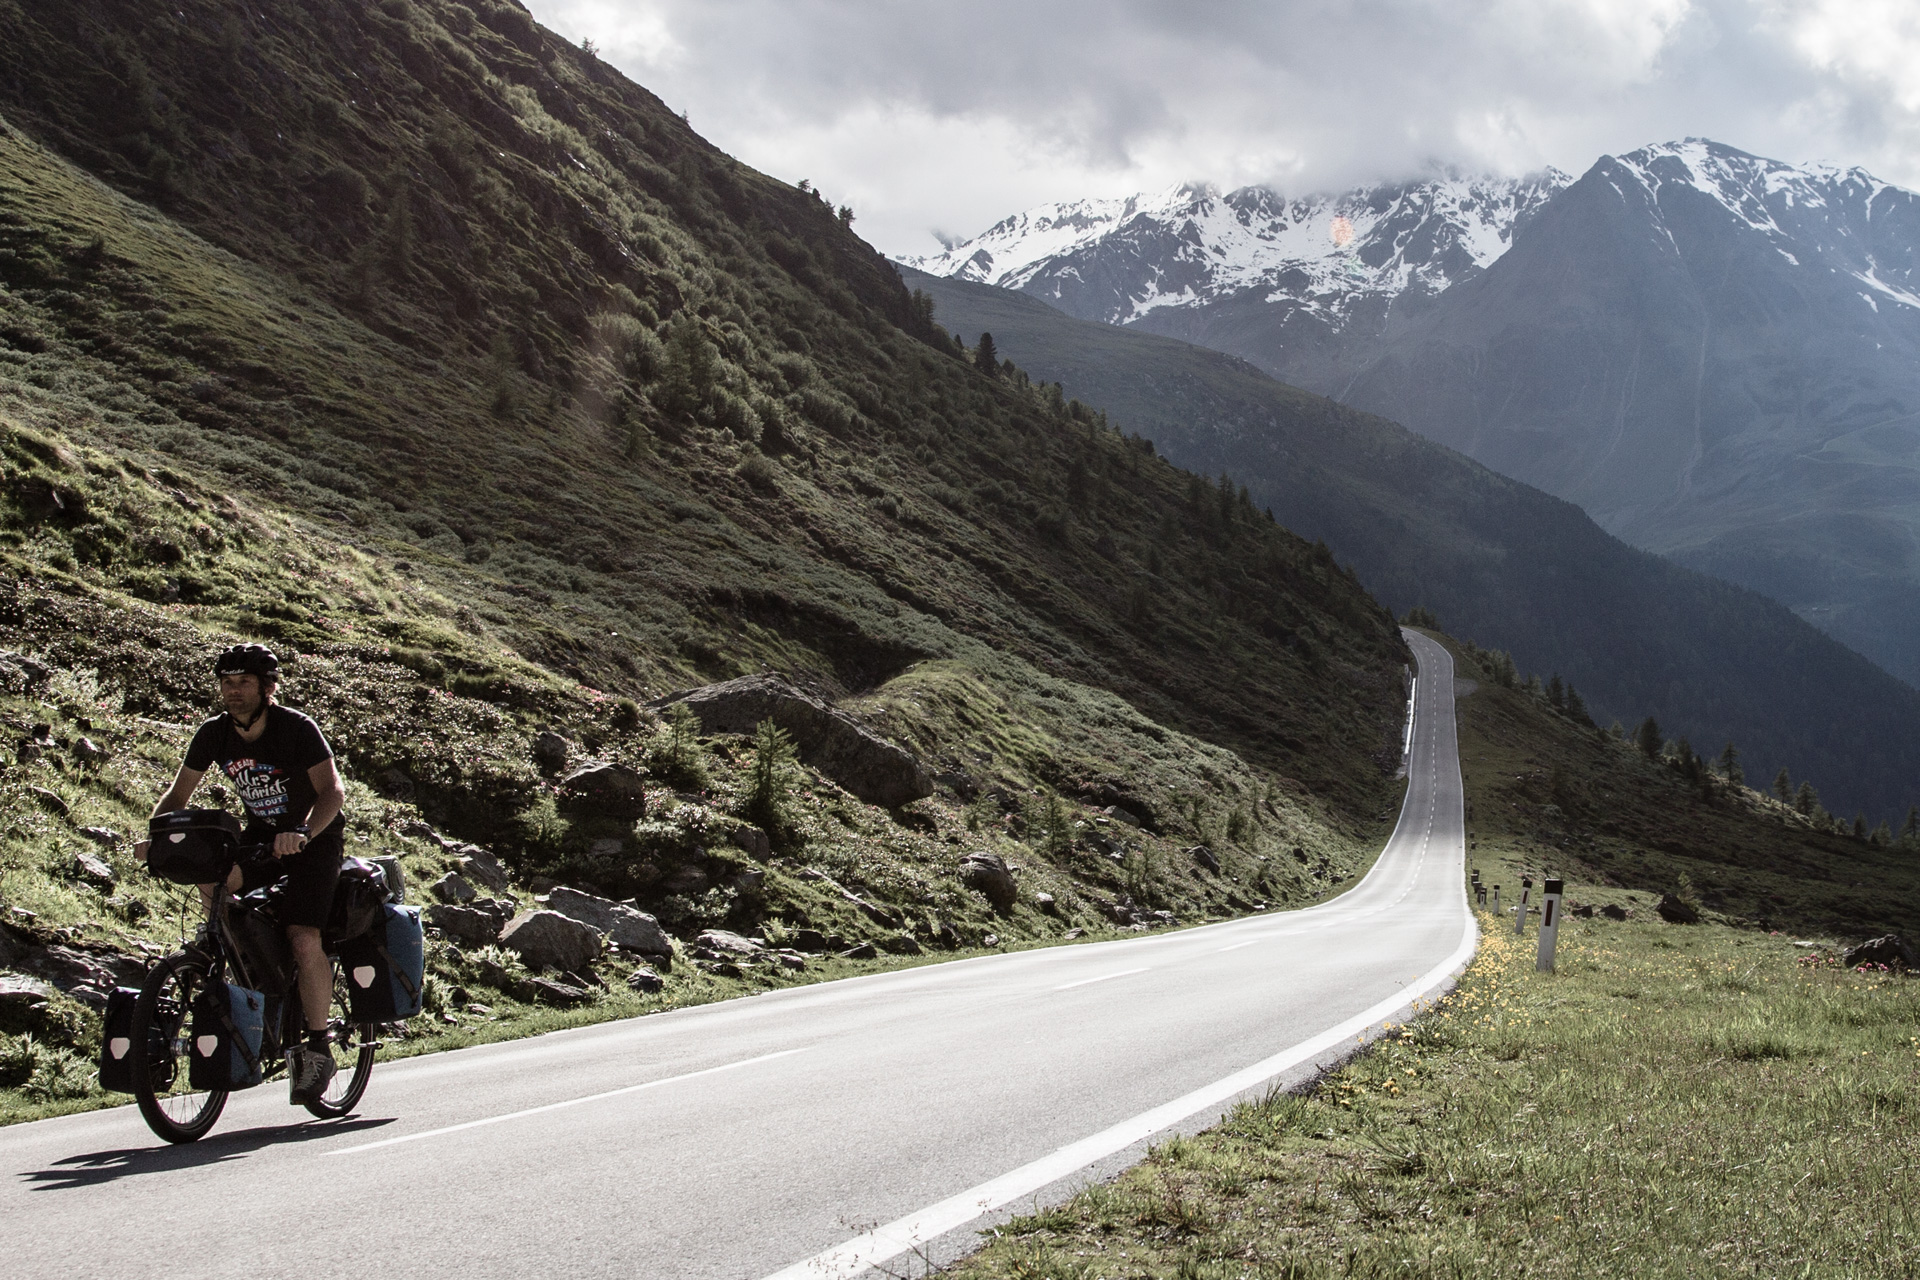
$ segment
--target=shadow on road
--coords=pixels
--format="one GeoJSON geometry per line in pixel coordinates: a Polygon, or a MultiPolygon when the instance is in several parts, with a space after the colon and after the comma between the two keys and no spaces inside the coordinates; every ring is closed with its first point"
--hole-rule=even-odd
{"type": "Polygon", "coordinates": [[[295,1125],[266,1126],[217,1135],[189,1144],[118,1149],[74,1156],[58,1161],[52,1168],[23,1173],[19,1176],[37,1190],[64,1190],[96,1186],[131,1176],[169,1172],[239,1159],[270,1146],[375,1130],[395,1122],[393,1117],[374,1119],[348,1119],[336,1121],[310,1121],[295,1125]]]}

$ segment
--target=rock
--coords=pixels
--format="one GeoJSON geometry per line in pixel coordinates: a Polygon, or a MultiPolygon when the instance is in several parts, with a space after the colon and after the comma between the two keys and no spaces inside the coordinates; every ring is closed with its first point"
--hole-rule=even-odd
{"type": "Polygon", "coordinates": [[[492,898],[477,898],[466,904],[468,908],[484,912],[496,921],[496,934],[518,910],[517,905],[511,901],[492,898]]]}
{"type": "Polygon", "coordinates": [[[766,832],[757,826],[743,825],[732,830],[729,835],[731,843],[754,857],[763,860],[771,856],[772,848],[770,839],[766,832]]]}
{"type": "Polygon", "coordinates": [[[378,774],[375,780],[378,788],[382,794],[403,801],[410,800],[415,792],[415,782],[409,774],[395,765],[378,774]]]}
{"type": "Polygon", "coordinates": [[[757,675],[708,686],[649,704],[655,710],[681,702],[697,715],[705,732],[751,734],[759,723],[770,719],[794,738],[801,759],[865,802],[892,809],[932,794],[933,783],[914,755],[876,735],[853,717],[771,675],[757,675]]]}
{"type": "Polygon", "coordinates": [[[440,902],[459,905],[472,902],[478,895],[473,886],[457,872],[449,872],[429,886],[429,890],[440,902]]]}
{"type": "Polygon", "coordinates": [[[1040,892],[1035,895],[1034,901],[1037,908],[1043,912],[1051,914],[1056,911],[1057,903],[1054,895],[1044,892],[1040,892]]]}
{"type": "Polygon", "coordinates": [[[588,847],[590,857],[601,862],[609,862],[619,857],[625,849],[625,840],[609,837],[591,840],[588,847]]]}
{"type": "Polygon", "coordinates": [[[1590,904],[1574,904],[1567,913],[1576,918],[1589,919],[1593,918],[1595,914],[1595,908],[1590,904]]]}
{"type": "Polygon", "coordinates": [[[1698,910],[1669,893],[1663,894],[1655,909],[1657,914],[1669,923],[1680,924],[1697,924],[1700,918],[1698,910]]]}
{"type": "Polygon", "coordinates": [[[1007,910],[1017,901],[1018,891],[1014,876],[1005,863],[998,855],[987,851],[975,851],[963,857],[959,873],[962,883],[979,892],[998,910],[1007,910]]]}
{"type": "Polygon", "coordinates": [[[75,878],[94,885],[106,891],[111,891],[114,886],[115,878],[112,870],[105,861],[94,855],[86,853],[75,854],[72,866],[72,873],[75,878]]]}
{"type": "Polygon", "coordinates": [[[73,753],[76,758],[85,763],[95,763],[104,759],[107,754],[103,748],[89,738],[83,736],[76,741],[73,747],[73,753]]]}
{"type": "Polygon", "coordinates": [[[429,924],[440,929],[448,939],[466,946],[477,948],[493,944],[500,934],[501,924],[492,914],[469,907],[444,903],[429,904],[426,910],[426,919],[429,924]]]}
{"type": "Polygon", "coordinates": [[[54,988],[45,983],[21,974],[0,973],[0,1033],[17,1034],[39,1029],[41,1015],[49,1001],[57,994],[54,988]]]}
{"type": "Polygon", "coordinates": [[[902,955],[923,955],[923,949],[918,940],[908,933],[891,934],[880,941],[879,945],[891,954],[902,955]]]}
{"type": "Polygon", "coordinates": [[[555,732],[548,730],[536,735],[531,744],[531,756],[542,772],[551,775],[558,774],[565,768],[569,753],[569,744],[566,738],[555,732]]]}
{"type": "Polygon", "coordinates": [[[932,932],[933,940],[940,945],[949,949],[957,948],[963,944],[960,936],[950,923],[941,918],[936,917],[933,923],[932,932]]]}
{"type": "Polygon", "coordinates": [[[692,865],[684,865],[674,869],[662,882],[663,887],[671,894],[689,895],[701,892],[710,885],[710,878],[703,869],[692,865]]]}
{"type": "Polygon", "coordinates": [[[992,948],[1000,946],[1000,938],[995,934],[990,933],[983,936],[981,944],[985,947],[992,948]]]}
{"type": "Polygon", "coordinates": [[[632,990],[645,994],[653,994],[662,991],[665,984],[664,979],[653,967],[642,965],[634,969],[627,979],[627,986],[632,990]]]}
{"type": "Polygon", "coordinates": [[[533,894],[542,898],[558,885],[558,882],[549,877],[543,876],[535,876],[529,881],[528,888],[533,894]]]}
{"type": "Polygon", "coordinates": [[[871,942],[861,942],[838,953],[841,958],[861,960],[878,958],[878,951],[871,942]]]}
{"type": "Polygon", "coordinates": [[[841,889],[841,894],[844,899],[862,911],[868,918],[886,928],[899,928],[903,922],[903,917],[897,910],[872,901],[845,889],[841,889]]]}
{"type": "Polygon", "coordinates": [[[419,819],[408,819],[397,828],[399,835],[422,839],[443,848],[447,848],[447,841],[426,822],[419,819]]]}
{"type": "Polygon", "coordinates": [[[528,910],[514,917],[500,933],[499,944],[518,953],[530,968],[565,970],[584,968],[598,958],[602,949],[602,933],[589,925],[552,910],[528,910]]]}
{"type": "Polygon", "coordinates": [[[703,971],[715,976],[731,978],[739,978],[744,976],[744,971],[739,964],[733,961],[721,959],[722,960],[705,960],[698,963],[698,967],[703,971]]]}
{"type": "Polygon", "coordinates": [[[1194,847],[1186,851],[1188,856],[1195,864],[1212,874],[1217,875],[1221,873],[1221,865],[1218,858],[1208,847],[1203,845],[1194,847]]]}
{"type": "Polygon", "coordinates": [[[1842,960],[1844,967],[1853,968],[1868,964],[1905,969],[1920,967],[1920,958],[1901,935],[1890,934],[1861,943],[1842,952],[1842,960]]]}
{"type": "Polygon", "coordinates": [[[592,992],[581,987],[544,977],[534,977],[526,983],[534,1002],[562,1007],[571,1007],[590,1002],[593,998],[592,992]]]}
{"type": "Polygon", "coordinates": [[[1171,911],[1163,910],[1156,910],[1146,913],[1147,919],[1141,922],[1164,926],[1172,926],[1177,924],[1177,918],[1171,911]]]}
{"type": "Polygon", "coordinates": [[[36,801],[44,808],[62,818],[69,817],[71,812],[70,806],[60,795],[48,789],[33,785],[29,791],[36,801]]]}
{"type": "Polygon", "coordinates": [[[790,970],[803,970],[807,968],[809,963],[805,956],[795,951],[782,951],[777,953],[775,958],[781,967],[790,970]]]}
{"type": "Polygon", "coordinates": [[[16,749],[16,762],[23,764],[28,764],[39,760],[43,757],[45,750],[43,745],[31,739],[25,739],[20,742],[16,749]]]}
{"type": "Polygon", "coordinates": [[[800,951],[818,954],[829,950],[828,940],[824,934],[812,928],[802,928],[794,932],[791,938],[792,946],[800,951]]]}
{"type": "Polygon", "coordinates": [[[1625,907],[1615,904],[1606,904],[1600,908],[1600,914],[1609,920],[1618,921],[1625,921],[1631,918],[1633,913],[1625,907]]]}
{"type": "Polygon", "coordinates": [[[561,781],[561,803],[568,808],[618,820],[636,820],[645,816],[644,778],[638,771],[618,763],[590,762],[566,775],[561,781]]]}
{"type": "Polygon", "coordinates": [[[111,849],[117,845],[121,837],[118,833],[109,828],[93,826],[80,828],[79,835],[105,848],[111,849]]]}
{"type": "Polygon", "coordinates": [[[493,853],[477,845],[468,843],[455,846],[451,851],[461,858],[461,870],[493,891],[504,891],[508,885],[508,879],[503,867],[493,853]]]}
{"type": "Polygon", "coordinates": [[[763,948],[758,942],[727,930],[709,929],[701,932],[696,939],[696,944],[718,952],[749,956],[759,953],[763,948]]]}
{"type": "Polygon", "coordinates": [[[1115,820],[1132,827],[1139,828],[1143,826],[1143,820],[1133,812],[1119,805],[1115,804],[1107,807],[1101,811],[1115,820]]]}
{"type": "Polygon", "coordinates": [[[655,917],[628,905],[586,893],[564,886],[557,886],[549,894],[547,904],[548,909],[588,925],[607,935],[612,942],[623,949],[643,954],[672,956],[672,942],[655,917]]]}
{"type": "Polygon", "coordinates": [[[1068,930],[1063,934],[1063,938],[1069,940],[1077,939],[1086,936],[1086,930],[1083,928],[1076,927],[1068,930]]]}
{"type": "Polygon", "coordinates": [[[978,785],[972,777],[963,771],[947,771],[935,775],[934,780],[938,785],[946,788],[964,801],[970,801],[978,794],[978,785]]]}
{"type": "Polygon", "coordinates": [[[742,870],[733,877],[732,883],[738,892],[744,895],[754,895],[763,891],[766,879],[766,871],[757,869],[742,870]]]}

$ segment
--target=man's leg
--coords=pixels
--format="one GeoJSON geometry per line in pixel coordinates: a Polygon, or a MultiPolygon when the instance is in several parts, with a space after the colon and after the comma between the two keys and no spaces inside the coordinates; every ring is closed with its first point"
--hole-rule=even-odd
{"type": "Polygon", "coordinates": [[[320,929],[311,926],[291,925],[286,930],[297,968],[297,979],[303,1013],[308,1031],[323,1031],[327,1028],[333,985],[331,964],[323,949],[320,929]]]}

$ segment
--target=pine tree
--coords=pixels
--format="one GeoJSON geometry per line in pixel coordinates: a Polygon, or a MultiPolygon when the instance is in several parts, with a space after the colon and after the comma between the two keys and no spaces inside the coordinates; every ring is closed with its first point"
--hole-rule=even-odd
{"type": "Polygon", "coordinates": [[[1777,774],[1772,785],[1773,792],[1782,803],[1792,803],[1792,788],[1788,770],[1783,766],[1777,774]]]}
{"type": "Polygon", "coordinates": [[[1566,712],[1575,722],[1588,727],[1595,727],[1582,697],[1569,682],[1565,689],[1566,703],[1566,712]]]}
{"type": "Polygon", "coordinates": [[[1900,834],[1901,843],[1909,848],[1920,849],[1920,806],[1911,806],[1907,815],[1900,834]]]}
{"type": "Polygon", "coordinates": [[[1852,824],[1852,835],[1857,840],[1865,840],[1868,834],[1868,826],[1863,812],[1857,811],[1852,824]]]}
{"type": "Polygon", "coordinates": [[[1636,742],[1640,750],[1650,759],[1656,760],[1660,758],[1664,737],[1656,719],[1650,715],[1643,721],[1636,734],[1636,742]]]}
{"type": "Polygon", "coordinates": [[[1546,688],[1547,701],[1558,711],[1564,711],[1566,707],[1565,685],[1560,675],[1556,673],[1551,676],[1546,688]]]}
{"type": "Polygon", "coordinates": [[[982,332],[975,353],[975,363],[977,368],[991,377],[998,375],[1000,364],[993,338],[990,332],[982,332]]]}
{"type": "Polygon", "coordinates": [[[1734,744],[1730,740],[1724,748],[1720,758],[1721,771],[1730,787],[1737,787],[1744,784],[1744,776],[1739,762],[1740,754],[1734,744]]]}
{"type": "Polygon", "coordinates": [[[1820,806],[1817,791],[1809,781],[1803,781],[1795,794],[1793,805],[1801,814],[1812,817],[1820,806]]]}

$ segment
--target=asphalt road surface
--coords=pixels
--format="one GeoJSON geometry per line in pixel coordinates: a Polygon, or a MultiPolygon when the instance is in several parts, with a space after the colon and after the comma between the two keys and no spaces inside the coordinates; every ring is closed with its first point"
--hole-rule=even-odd
{"type": "Polygon", "coordinates": [[[653,1277],[687,1280],[860,1275],[876,1262],[901,1275],[967,1250],[983,1226],[1052,1201],[1137,1159],[1150,1142],[1206,1126],[1239,1099],[1307,1078],[1444,986],[1470,956],[1476,938],[1462,883],[1463,827],[1450,658],[1437,644],[1409,632],[1420,665],[1407,797],[1397,829],[1370,874],[1347,894],[1314,908],[1119,941],[1056,947],[852,979],[378,1067],[359,1116],[323,1123],[287,1106],[280,1084],[234,1096],[212,1137],[177,1149],[152,1138],[132,1106],[0,1130],[0,1274],[9,1277],[496,1277],[653,1277]]]}

